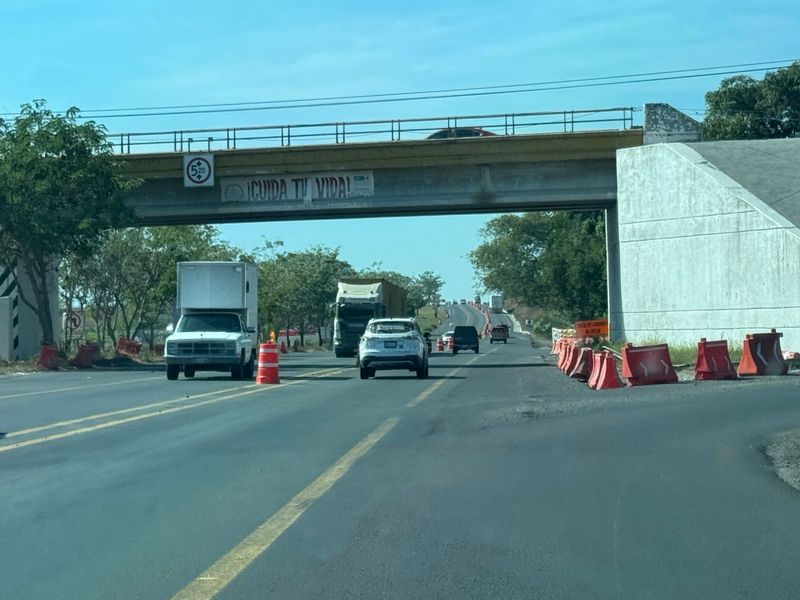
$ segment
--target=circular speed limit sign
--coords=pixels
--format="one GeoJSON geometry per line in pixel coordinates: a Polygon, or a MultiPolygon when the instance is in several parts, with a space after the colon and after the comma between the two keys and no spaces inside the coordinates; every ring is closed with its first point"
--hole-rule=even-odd
{"type": "Polygon", "coordinates": [[[184,181],[185,187],[204,186],[213,186],[213,155],[200,155],[184,156],[184,181]]]}

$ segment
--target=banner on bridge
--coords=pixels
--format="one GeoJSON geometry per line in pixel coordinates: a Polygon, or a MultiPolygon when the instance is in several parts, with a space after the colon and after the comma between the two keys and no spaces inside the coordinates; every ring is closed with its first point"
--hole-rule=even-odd
{"type": "Polygon", "coordinates": [[[372,171],[363,171],[359,172],[333,172],[329,173],[229,178],[221,178],[222,202],[264,203],[297,202],[309,203],[320,200],[332,200],[374,196],[374,181],[372,171]]]}

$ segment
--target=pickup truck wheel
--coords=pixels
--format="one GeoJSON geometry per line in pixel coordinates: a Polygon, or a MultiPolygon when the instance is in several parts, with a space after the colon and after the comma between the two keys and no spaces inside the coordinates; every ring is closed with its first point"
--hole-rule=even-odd
{"type": "Polygon", "coordinates": [[[187,378],[193,378],[195,375],[196,371],[196,367],[188,365],[184,367],[184,376],[187,378]]]}
{"type": "Polygon", "coordinates": [[[255,358],[251,354],[251,357],[244,367],[243,377],[248,380],[252,379],[254,375],[255,365],[255,361],[254,363],[255,358]]]}
{"type": "Polygon", "coordinates": [[[365,380],[369,378],[370,374],[369,373],[369,369],[365,368],[363,366],[359,368],[359,375],[361,380],[365,380]]]}
{"type": "Polygon", "coordinates": [[[479,349],[477,346],[474,351],[476,355],[477,354],[479,353],[479,349]]]}
{"type": "Polygon", "coordinates": [[[177,380],[180,370],[180,365],[174,364],[168,364],[166,370],[168,380],[177,380]]]}
{"type": "Polygon", "coordinates": [[[237,364],[231,367],[231,375],[232,379],[237,380],[242,380],[244,377],[244,372],[245,366],[243,356],[237,364]]]}

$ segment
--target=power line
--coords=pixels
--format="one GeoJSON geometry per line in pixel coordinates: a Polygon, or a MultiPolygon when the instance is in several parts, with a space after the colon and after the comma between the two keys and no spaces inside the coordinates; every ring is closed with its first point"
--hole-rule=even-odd
{"type": "MultiPolygon", "coordinates": [[[[725,75],[759,72],[793,63],[796,59],[781,61],[769,61],[660,71],[630,74],[489,86],[480,86],[421,91],[322,97],[290,100],[279,100],[128,108],[96,109],[78,116],[83,119],[129,118],[248,112],[355,105],[486,96],[551,91],[698,78],[725,75]],[[740,67],[758,67],[741,70],[740,67]],[[724,70],[733,68],[737,71],[724,70]]],[[[6,116],[15,115],[19,113],[0,113],[6,116]]],[[[60,111],[55,114],[64,114],[60,111]]]]}
{"type": "Polygon", "coordinates": [[[290,103],[326,102],[344,100],[355,100],[436,94],[508,89],[526,87],[536,87],[546,85],[555,85],[621,79],[636,77],[646,77],[714,70],[760,66],[767,70],[771,66],[783,66],[791,60],[781,60],[779,61],[767,61],[682,69],[596,77],[555,80],[550,81],[442,89],[336,96],[293,99],[181,105],[101,109],[87,109],[86,112],[96,113],[117,112],[134,112],[160,110],[186,110],[195,109],[255,106],[290,103]]]}
{"type": "Polygon", "coordinates": [[[341,101],[319,102],[304,104],[285,104],[265,106],[254,106],[230,108],[216,108],[170,111],[144,112],[135,112],[120,114],[81,115],[82,119],[103,118],[101,119],[167,116],[179,116],[203,114],[235,113],[274,110],[344,106],[441,99],[447,99],[501,95],[560,90],[611,86],[629,84],[711,77],[765,71],[764,67],[746,70],[726,71],[680,75],[597,82],[550,86],[455,93],[434,93],[409,97],[375,98],[341,101]]]}

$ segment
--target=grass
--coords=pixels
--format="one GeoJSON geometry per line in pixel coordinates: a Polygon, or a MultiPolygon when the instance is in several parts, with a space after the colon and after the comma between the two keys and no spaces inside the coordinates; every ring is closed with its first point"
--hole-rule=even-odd
{"type": "MultiPolygon", "coordinates": [[[[694,365],[696,360],[697,348],[697,344],[670,344],[668,348],[673,365],[694,365]]],[[[733,345],[729,344],[728,348],[730,357],[733,363],[738,363],[741,357],[742,349],[740,345],[733,345]]],[[[597,343],[597,346],[603,345],[610,348],[619,353],[626,342],[614,341],[597,343]]],[[[661,344],[665,342],[658,340],[646,340],[634,346],[641,346],[661,344]]]]}
{"type": "MultiPolygon", "coordinates": [[[[417,310],[417,318],[420,328],[423,332],[432,330],[440,325],[444,317],[442,315],[442,311],[436,307],[432,306],[426,306],[417,310]]],[[[446,317],[446,310],[444,314],[446,317]]]]}
{"type": "Polygon", "coordinates": [[[25,372],[35,372],[39,370],[38,365],[38,358],[33,358],[23,361],[8,362],[0,359],[0,375],[4,375],[25,372]]]}

